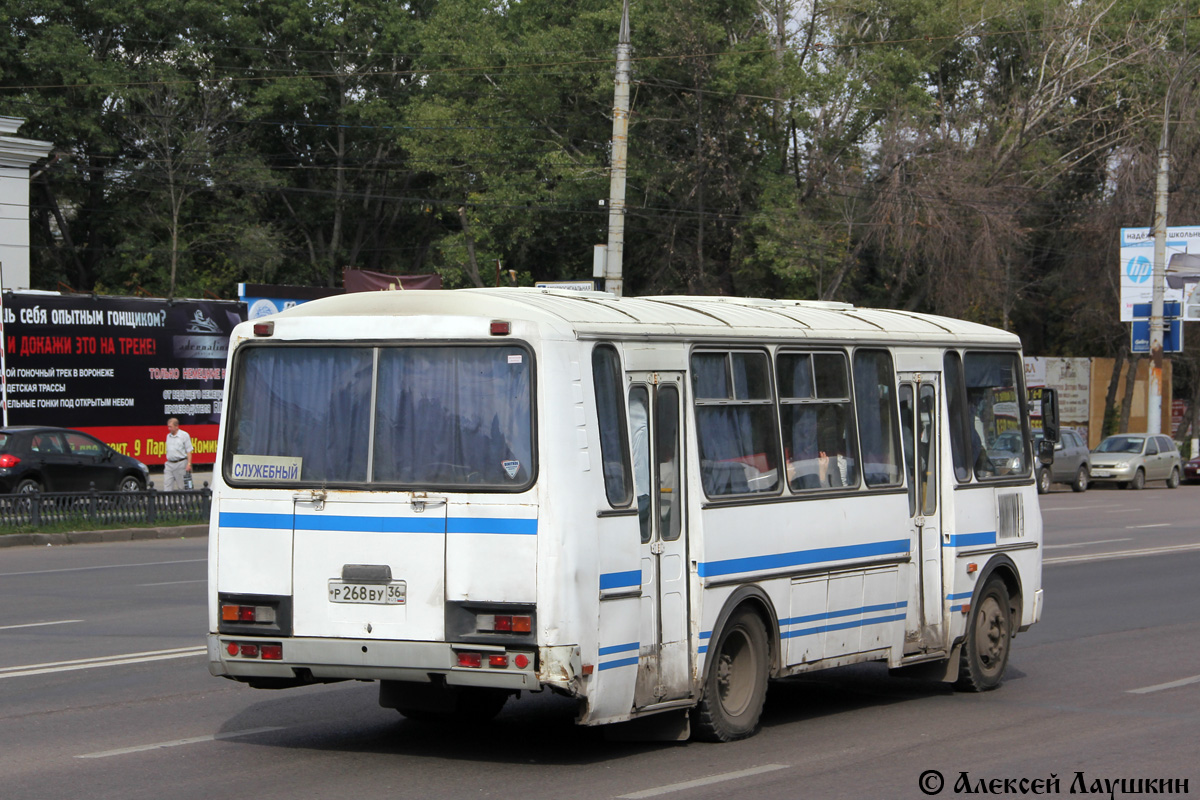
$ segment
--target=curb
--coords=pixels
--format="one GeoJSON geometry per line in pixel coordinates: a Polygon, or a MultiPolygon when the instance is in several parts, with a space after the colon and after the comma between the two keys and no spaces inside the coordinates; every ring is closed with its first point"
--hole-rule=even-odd
{"type": "Polygon", "coordinates": [[[157,539],[202,538],[208,536],[209,529],[207,524],[184,526],[120,529],[97,531],[84,531],[60,533],[37,533],[0,535],[0,548],[23,546],[43,546],[153,540],[157,539]]]}

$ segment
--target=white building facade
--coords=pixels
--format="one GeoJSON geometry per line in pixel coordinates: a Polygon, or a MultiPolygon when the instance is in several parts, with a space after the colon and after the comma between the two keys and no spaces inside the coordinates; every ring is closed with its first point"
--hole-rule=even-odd
{"type": "Polygon", "coordinates": [[[29,199],[30,168],[34,163],[50,154],[54,144],[48,142],[15,137],[24,119],[0,116],[0,266],[2,270],[2,287],[6,290],[30,288],[30,232],[29,199]]]}

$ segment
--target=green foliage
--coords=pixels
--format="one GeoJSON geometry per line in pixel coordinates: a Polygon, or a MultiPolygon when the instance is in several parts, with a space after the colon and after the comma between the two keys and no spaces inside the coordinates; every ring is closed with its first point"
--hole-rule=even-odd
{"type": "MultiPolygon", "coordinates": [[[[844,300],[951,314],[1016,329],[1035,353],[1113,353],[1126,335],[1116,318],[1112,269],[1118,227],[1146,224],[1165,92],[1174,83],[1172,225],[1200,219],[1200,143],[1194,50],[1200,19],[1160,0],[962,0],[838,0],[636,0],[631,9],[633,72],[624,264],[627,293],[714,292],[844,300]]],[[[0,29],[0,113],[27,119],[22,135],[54,141],[56,157],[31,183],[34,286],[133,293],[230,295],[238,281],[336,285],[345,266],[399,273],[439,272],[447,286],[490,285],[516,269],[519,283],[590,277],[592,247],[607,240],[614,62],[621,4],[612,0],[422,0],[382,4],[351,0],[233,2],[0,0],[10,22],[0,29]]]]}

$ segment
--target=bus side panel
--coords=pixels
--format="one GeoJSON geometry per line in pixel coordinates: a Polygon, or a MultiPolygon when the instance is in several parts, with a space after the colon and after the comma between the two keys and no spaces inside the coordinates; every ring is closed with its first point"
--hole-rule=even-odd
{"type": "Polygon", "coordinates": [[[536,597],[538,544],[538,521],[536,505],[459,503],[451,501],[447,523],[446,560],[446,600],[451,601],[471,601],[505,603],[535,603],[536,597]]]}
{"type": "MultiPolygon", "coordinates": [[[[215,563],[215,592],[238,594],[257,594],[287,596],[292,594],[293,504],[289,496],[286,500],[252,499],[221,499],[218,505],[217,522],[211,557],[215,563]]],[[[216,629],[214,619],[212,629],[216,629]]]]}

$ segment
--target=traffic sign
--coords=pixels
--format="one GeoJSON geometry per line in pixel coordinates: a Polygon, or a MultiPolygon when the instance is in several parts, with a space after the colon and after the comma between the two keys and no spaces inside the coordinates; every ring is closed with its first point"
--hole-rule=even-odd
{"type": "MultiPolygon", "coordinates": [[[[1164,319],[1163,342],[1163,352],[1181,352],[1183,348],[1183,328],[1181,319],[1164,319]]],[[[1148,319],[1134,319],[1132,322],[1131,353],[1150,353],[1150,324],[1148,319]]]]}
{"type": "MultiPolygon", "coordinates": [[[[1178,301],[1164,301],[1163,306],[1163,315],[1164,319],[1178,318],[1182,315],[1182,304],[1178,301]]],[[[1134,303],[1132,315],[1136,319],[1142,318],[1147,319],[1152,316],[1152,304],[1148,303],[1134,303]]]]}

